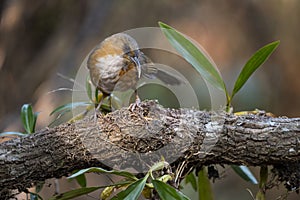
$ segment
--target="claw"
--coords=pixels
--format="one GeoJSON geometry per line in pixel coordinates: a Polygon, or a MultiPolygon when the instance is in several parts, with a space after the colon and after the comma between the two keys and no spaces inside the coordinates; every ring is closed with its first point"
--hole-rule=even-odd
{"type": "Polygon", "coordinates": [[[140,108],[141,108],[141,100],[138,95],[136,90],[135,93],[136,98],[135,103],[132,103],[129,107],[128,109],[133,112],[137,107],[140,108]]]}
{"type": "Polygon", "coordinates": [[[102,114],[99,109],[100,109],[101,105],[102,104],[98,104],[98,106],[94,108],[94,114],[93,119],[95,122],[96,124],[98,117],[97,116],[98,114],[102,114]]]}

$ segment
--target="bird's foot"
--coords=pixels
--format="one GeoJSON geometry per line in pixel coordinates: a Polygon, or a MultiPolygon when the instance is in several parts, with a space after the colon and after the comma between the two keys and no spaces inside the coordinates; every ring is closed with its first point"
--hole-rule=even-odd
{"type": "Polygon", "coordinates": [[[94,123],[95,122],[96,124],[98,120],[98,116],[102,114],[101,113],[98,109],[95,108],[93,116],[94,123]]]}
{"type": "Polygon", "coordinates": [[[137,109],[135,108],[142,108],[141,105],[141,99],[138,97],[137,97],[134,103],[131,104],[128,109],[132,112],[135,112],[133,111],[137,109]]]}
{"type": "Polygon", "coordinates": [[[102,102],[104,102],[102,100],[104,99],[101,99],[97,106],[94,107],[94,114],[93,119],[95,122],[96,123],[97,122],[99,117],[98,118],[99,114],[101,117],[103,114],[101,111],[102,102]]]}

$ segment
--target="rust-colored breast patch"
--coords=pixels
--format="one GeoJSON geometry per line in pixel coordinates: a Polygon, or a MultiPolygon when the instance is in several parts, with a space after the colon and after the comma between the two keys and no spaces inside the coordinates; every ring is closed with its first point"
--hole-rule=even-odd
{"type": "Polygon", "coordinates": [[[127,72],[135,68],[136,67],[134,63],[130,62],[128,62],[127,66],[125,66],[120,70],[119,75],[120,76],[122,76],[127,72]]]}

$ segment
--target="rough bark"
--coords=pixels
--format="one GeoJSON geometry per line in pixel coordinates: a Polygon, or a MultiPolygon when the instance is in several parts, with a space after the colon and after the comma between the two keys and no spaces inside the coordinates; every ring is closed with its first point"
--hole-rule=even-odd
{"type": "Polygon", "coordinates": [[[161,160],[162,155],[176,169],[181,169],[177,176],[182,177],[190,170],[203,165],[220,164],[229,164],[253,166],[272,165],[281,167],[283,162],[286,166],[293,166],[298,163],[300,156],[300,118],[271,117],[262,112],[255,115],[251,114],[240,116],[219,112],[208,112],[196,110],[180,109],[169,109],[163,108],[154,101],[148,101],[143,103],[133,111],[127,108],[121,109],[103,116],[99,115],[97,119],[89,117],[72,124],[66,123],[53,128],[46,128],[26,137],[18,138],[0,144],[0,187],[3,193],[9,189],[17,189],[23,191],[34,183],[54,177],[58,178],[70,174],[73,170],[95,166],[106,168],[129,169],[136,172],[143,172],[152,164],[161,160]]]}

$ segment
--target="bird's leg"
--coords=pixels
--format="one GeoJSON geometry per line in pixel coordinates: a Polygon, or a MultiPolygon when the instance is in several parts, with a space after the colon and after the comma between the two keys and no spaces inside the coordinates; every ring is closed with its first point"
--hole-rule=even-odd
{"type": "Polygon", "coordinates": [[[141,103],[141,100],[138,95],[137,89],[134,91],[135,95],[135,102],[129,106],[129,110],[133,111],[137,108],[135,107],[140,107],[141,103]]]}
{"type": "Polygon", "coordinates": [[[98,104],[95,105],[95,109],[94,118],[97,119],[97,114],[100,113],[101,115],[101,113],[100,109],[102,105],[105,98],[109,96],[110,95],[102,92],[102,96],[98,104]]]}
{"type": "Polygon", "coordinates": [[[137,88],[135,91],[135,104],[140,105],[141,104],[141,100],[138,95],[137,88]]]}

